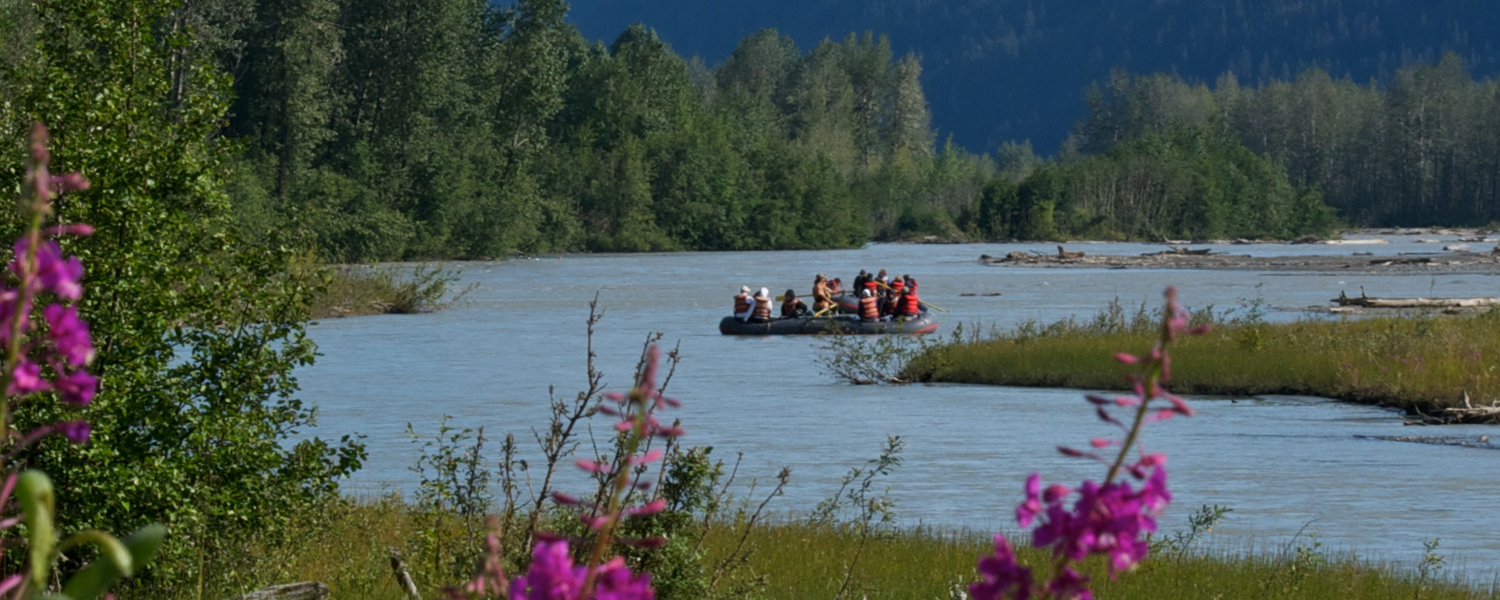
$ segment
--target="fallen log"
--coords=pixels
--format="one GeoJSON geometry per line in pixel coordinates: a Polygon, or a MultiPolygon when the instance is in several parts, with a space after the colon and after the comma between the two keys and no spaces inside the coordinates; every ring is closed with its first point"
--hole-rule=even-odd
{"type": "Polygon", "coordinates": [[[321,582],[300,582],[289,584],[271,586],[234,597],[228,600],[321,600],[329,596],[329,589],[327,585],[321,582]]]}
{"type": "Polygon", "coordinates": [[[1085,256],[1085,252],[1081,251],[1066,251],[1062,245],[1057,245],[1058,254],[1058,258],[1064,260],[1081,258],[1085,256]]]}
{"type": "Polygon", "coordinates": [[[1432,262],[1432,257],[1423,257],[1419,258],[1405,258],[1383,259],[1374,259],[1369,261],[1369,264],[1377,266],[1405,265],[1418,264],[1428,264],[1432,262]]]}
{"type": "Polygon", "coordinates": [[[1339,297],[1329,300],[1339,306],[1354,306],[1370,308],[1479,308],[1500,306],[1500,298],[1491,297],[1471,298],[1390,298],[1366,297],[1362,289],[1360,298],[1350,298],[1341,290],[1339,297]]]}

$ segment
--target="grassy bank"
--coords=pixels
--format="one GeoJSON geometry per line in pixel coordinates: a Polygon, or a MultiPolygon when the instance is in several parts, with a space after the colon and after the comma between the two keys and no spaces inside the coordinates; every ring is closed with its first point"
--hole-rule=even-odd
{"type": "Polygon", "coordinates": [[[417,266],[409,269],[392,266],[337,265],[322,268],[323,290],[312,299],[310,317],[315,319],[383,314],[412,314],[432,312],[450,304],[465,294],[466,288],[449,297],[458,274],[438,267],[417,266]]]}
{"type": "MultiPolygon", "coordinates": [[[[332,599],[405,600],[389,567],[389,548],[400,550],[425,598],[438,597],[439,583],[454,580],[435,576],[452,557],[441,550],[461,531],[433,527],[434,520],[395,501],[356,502],[333,512],[293,543],[222,551],[206,559],[210,573],[201,590],[196,586],[169,588],[138,586],[119,597],[176,599],[225,598],[272,583],[319,581],[329,584],[332,599]]],[[[1112,599],[1221,598],[1389,599],[1393,600],[1497,598],[1495,590],[1459,581],[1443,572],[1425,577],[1417,565],[1381,565],[1323,553],[1309,543],[1247,556],[1223,551],[1187,552],[1157,551],[1135,571],[1112,582],[1095,563],[1096,597],[1112,599]]],[[[991,549],[989,533],[915,529],[891,530],[869,541],[855,567],[845,598],[947,600],[952,589],[975,578],[975,559],[991,549]]],[[[764,577],[761,597],[771,600],[832,599],[843,581],[858,544],[855,529],[812,525],[797,521],[782,521],[751,528],[746,544],[754,549],[737,578],[764,577]]],[[[727,525],[710,530],[701,549],[705,563],[714,564],[731,554],[740,542],[740,532],[727,525]]],[[[1021,549],[1031,564],[1047,564],[1045,558],[1021,549]]]]}
{"type": "MultiPolygon", "coordinates": [[[[1500,311],[1471,315],[1402,316],[1268,324],[1256,319],[1230,319],[1199,313],[1194,319],[1215,322],[1210,334],[1182,339],[1173,353],[1172,391],[1179,393],[1239,395],[1274,394],[1302,394],[1430,412],[1462,404],[1465,392],[1478,404],[1500,399],[1500,382],[1494,368],[1500,353],[1500,311]]],[[[985,339],[970,339],[929,349],[906,365],[906,374],[918,380],[1000,385],[1122,389],[1124,368],[1110,359],[1117,352],[1142,352],[1150,348],[1156,335],[1151,316],[1122,317],[1117,309],[1087,322],[1068,321],[1043,327],[1031,324],[985,339]]]]}

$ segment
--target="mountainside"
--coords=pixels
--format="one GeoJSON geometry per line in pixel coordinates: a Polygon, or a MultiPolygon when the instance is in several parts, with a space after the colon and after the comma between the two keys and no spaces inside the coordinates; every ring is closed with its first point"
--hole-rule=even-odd
{"type": "Polygon", "coordinates": [[[924,85],[940,140],[948,136],[973,151],[992,152],[1003,141],[1031,139],[1041,152],[1052,153],[1085,111],[1084,90],[1118,68],[1137,73],[1169,72],[1190,81],[1211,82],[1228,70],[1246,85],[1293,78],[1304,67],[1319,66],[1334,76],[1386,83],[1398,68],[1414,62],[1434,63],[1445,50],[1457,53],[1474,75],[1490,77],[1500,68],[1500,39],[1491,33],[1500,27],[1500,3],[1471,0],[1400,1],[1392,0],[928,0],[762,0],[740,3],[700,0],[628,3],[617,0],[574,0],[570,18],[586,37],[611,41],[632,22],[646,23],[683,56],[699,55],[712,66],[724,60],[741,39],[761,28],[774,28],[808,49],[827,36],[837,41],[851,31],[888,35],[897,55],[913,52],[922,59],[924,85]]]}

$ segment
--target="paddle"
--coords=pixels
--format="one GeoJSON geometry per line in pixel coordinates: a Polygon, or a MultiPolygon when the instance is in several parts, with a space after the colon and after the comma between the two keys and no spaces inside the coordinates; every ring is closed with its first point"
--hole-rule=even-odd
{"type": "MultiPolygon", "coordinates": [[[[775,296],[775,300],[779,302],[784,302],[787,298],[785,295],[775,296]]],[[[801,298],[810,298],[814,296],[810,294],[805,295],[799,295],[794,297],[801,298]]]]}
{"type": "MultiPolygon", "coordinates": [[[[919,302],[925,306],[943,313],[949,313],[949,311],[936,306],[924,300],[919,302]]],[[[875,282],[880,286],[886,289],[893,289],[889,285],[879,282],[875,282]]]]}

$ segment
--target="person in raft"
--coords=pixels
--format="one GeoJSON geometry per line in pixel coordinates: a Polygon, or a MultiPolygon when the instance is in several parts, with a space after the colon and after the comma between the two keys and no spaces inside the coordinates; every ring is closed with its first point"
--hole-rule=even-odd
{"type": "Polygon", "coordinates": [[[818,274],[815,279],[813,291],[814,304],[813,309],[814,313],[821,313],[827,309],[833,302],[832,298],[834,291],[823,274],[818,274]]]}
{"type": "Polygon", "coordinates": [[[762,287],[758,292],[753,299],[753,306],[750,317],[746,322],[755,323],[766,323],[770,321],[772,314],[772,301],[767,288],[762,287]]]}
{"type": "Polygon", "coordinates": [[[897,305],[897,313],[898,317],[908,319],[913,319],[919,317],[921,312],[921,303],[914,286],[912,287],[905,287],[901,297],[897,305]]]}
{"type": "Polygon", "coordinates": [[[791,318],[809,316],[807,305],[801,299],[797,298],[795,292],[791,289],[787,289],[781,308],[780,318],[791,318]]]}
{"type": "Polygon", "coordinates": [[[881,320],[881,316],[877,298],[870,290],[866,289],[861,294],[859,307],[861,320],[866,321],[877,321],[881,320]]]}
{"type": "Polygon", "coordinates": [[[904,280],[897,278],[892,281],[884,292],[885,298],[881,305],[884,313],[891,316],[896,316],[902,314],[899,306],[903,297],[904,280]]]}
{"type": "Polygon", "coordinates": [[[747,286],[742,286],[739,293],[734,298],[734,318],[742,321],[746,321],[750,318],[753,307],[753,299],[751,295],[751,289],[747,286]]]}
{"type": "Polygon", "coordinates": [[[834,278],[829,285],[832,295],[836,295],[842,292],[842,283],[841,278],[834,278]]]}

